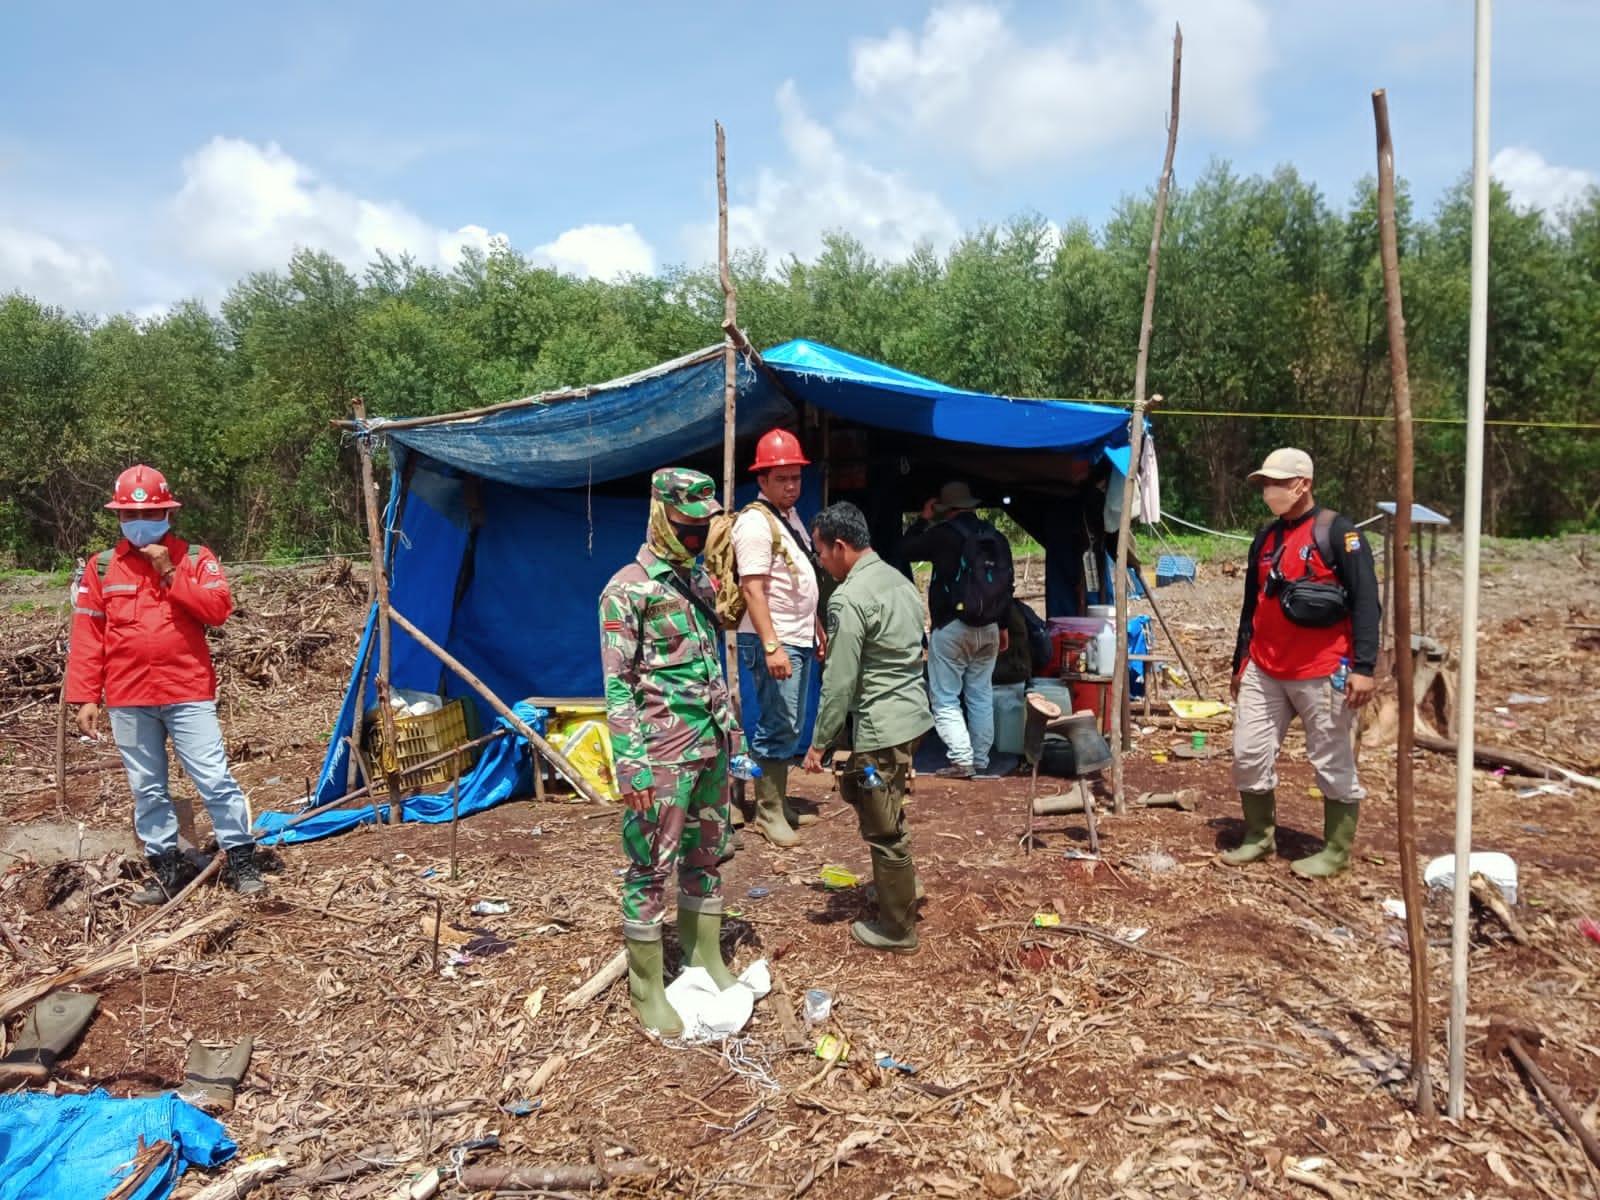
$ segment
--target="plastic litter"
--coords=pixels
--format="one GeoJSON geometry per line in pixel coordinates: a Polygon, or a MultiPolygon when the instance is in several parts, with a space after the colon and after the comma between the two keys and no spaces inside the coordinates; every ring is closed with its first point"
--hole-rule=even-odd
{"type": "Polygon", "coordinates": [[[1386,915],[1392,918],[1404,920],[1407,914],[1406,904],[1403,899],[1387,898],[1382,903],[1381,908],[1386,915]]]}
{"type": "Polygon", "coordinates": [[[854,887],[860,882],[859,877],[843,866],[825,865],[819,872],[819,878],[826,888],[835,889],[854,887]]]}
{"type": "Polygon", "coordinates": [[[1536,705],[1548,703],[1550,698],[1546,696],[1514,692],[1507,699],[1507,705],[1536,705]]]}
{"type": "Polygon", "coordinates": [[[918,1070],[915,1066],[897,1061],[886,1053],[880,1053],[875,1060],[875,1065],[882,1069],[891,1070],[896,1070],[909,1075],[915,1075],[918,1070]]]}
{"type": "Polygon", "coordinates": [[[842,1062],[846,1060],[849,1048],[849,1044],[830,1034],[821,1036],[815,1048],[815,1057],[826,1060],[832,1058],[842,1062]]]}
{"type": "Polygon", "coordinates": [[[530,1101],[526,1100],[518,1100],[501,1106],[501,1111],[513,1116],[527,1116],[538,1110],[542,1106],[543,1100],[530,1101]]]}
{"type": "Polygon", "coordinates": [[[747,893],[747,897],[753,900],[757,900],[765,898],[770,895],[770,889],[764,887],[756,886],[749,889],[747,893]]]}
{"type": "MultiPolygon", "coordinates": [[[[1516,863],[1508,855],[1497,852],[1474,852],[1469,857],[1469,873],[1483,875],[1499,887],[1508,905],[1514,906],[1517,902],[1518,872],[1516,863]]],[[[1454,887],[1454,854],[1434,858],[1425,868],[1424,881],[1431,888],[1450,890],[1454,887]]]]}
{"type": "Polygon", "coordinates": [[[511,909],[509,902],[498,900],[481,899],[473,904],[470,911],[475,915],[504,915],[510,913],[511,909]]]}
{"type": "Polygon", "coordinates": [[[1032,924],[1036,927],[1058,927],[1061,923],[1061,918],[1058,914],[1052,913],[1036,913],[1032,919],[1032,924]]]}
{"type": "Polygon", "coordinates": [[[1579,929],[1593,942],[1600,944],[1600,924],[1589,918],[1584,918],[1579,921],[1579,929]]]}
{"type": "Polygon", "coordinates": [[[831,1012],[833,1001],[832,993],[825,989],[813,988],[807,990],[804,995],[803,1008],[804,1019],[807,1023],[816,1024],[827,1020],[831,1012]]]}

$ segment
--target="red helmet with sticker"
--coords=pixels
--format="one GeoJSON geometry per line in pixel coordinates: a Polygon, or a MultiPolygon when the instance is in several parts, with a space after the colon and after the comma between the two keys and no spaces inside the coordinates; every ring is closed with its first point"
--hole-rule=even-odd
{"type": "Polygon", "coordinates": [[[154,511],[182,507],[173,497],[166,479],[161,473],[148,465],[138,464],[122,472],[115,482],[112,500],[103,507],[108,509],[127,511],[154,511]]]}
{"type": "Polygon", "coordinates": [[[762,436],[758,443],[756,458],[750,470],[757,472],[784,466],[807,466],[811,461],[804,456],[798,437],[786,430],[775,429],[762,436]]]}

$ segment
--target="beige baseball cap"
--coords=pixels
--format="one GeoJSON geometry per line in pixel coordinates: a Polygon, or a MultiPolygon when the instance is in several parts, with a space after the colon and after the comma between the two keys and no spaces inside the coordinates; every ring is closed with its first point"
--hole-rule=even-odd
{"type": "Polygon", "coordinates": [[[1309,454],[1297,448],[1285,447],[1273,451],[1266,458],[1261,467],[1248,476],[1250,481],[1272,480],[1281,481],[1299,478],[1314,479],[1313,462],[1309,454]]]}

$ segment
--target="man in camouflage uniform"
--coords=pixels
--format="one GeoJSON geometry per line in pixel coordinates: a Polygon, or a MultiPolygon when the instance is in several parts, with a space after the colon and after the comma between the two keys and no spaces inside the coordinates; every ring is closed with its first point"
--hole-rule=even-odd
{"type": "Polygon", "coordinates": [[[696,564],[712,516],[721,510],[711,478],[696,471],[669,467],[654,474],[647,539],[634,560],[616,573],[602,592],[599,603],[603,674],[616,777],[623,794],[622,838],[629,865],[621,893],[632,1009],[644,1027],[669,1037],[682,1033],[681,1021],[664,995],[662,936],[665,884],[674,866],[679,870],[678,931],[685,965],[703,966],[724,990],[735,982],[721,956],[720,941],[722,902],[719,866],[729,837],[729,756],[739,734],[718,654],[720,635],[710,580],[696,564]]]}

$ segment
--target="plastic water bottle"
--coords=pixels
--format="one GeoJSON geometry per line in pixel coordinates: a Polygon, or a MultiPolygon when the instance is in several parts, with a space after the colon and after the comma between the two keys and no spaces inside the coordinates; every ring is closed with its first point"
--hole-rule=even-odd
{"type": "Polygon", "coordinates": [[[746,781],[751,781],[762,777],[763,771],[753,758],[746,754],[741,753],[732,757],[729,762],[729,774],[734,778],[746,781]]]}
{"type": "Polygon", "coordinates": [[[875,767],[869,764],[863,767],[862,774],[862,786],[868,790],[876,790],[886,786],[884,781],[877,771],[875,767]]]}
{"type": "Polygon", "coordinates": [[[1338,668],[1330,677],[1330,682],[1335,691],[1342,692],[1346,690],[1347,680],[1350,674],[1348,658],[1341,657],[1338,668]]]}

